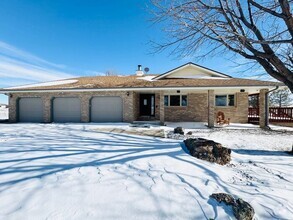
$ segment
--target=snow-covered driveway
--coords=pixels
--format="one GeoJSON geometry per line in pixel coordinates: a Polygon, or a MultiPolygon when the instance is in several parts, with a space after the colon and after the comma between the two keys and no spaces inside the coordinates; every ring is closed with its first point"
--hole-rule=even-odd
{"type": "MultiPolygon", "coordinates": [[[[293,213],[293,177],[292,172],[293,160],[291,156],[281,152],[269,152],[261,150],[246,151],[240,150],[233,152],[232,164],[224,167],[195,159],[184,152],[179,141],[148,137],[96,132],[92,130],[97,125],[65,124],[0,124],[0,219],[156,219],[229,219],[232,215],[228,208],[217,205],[213,200],[209,199],[209,195],[215,192],[225,192],[234,194],[249,202],[255,208],[258,219],[268,219],[273,218],[292,219],[293,213]]],[[[263,141],[261,135],[256,141],[263,141]]]]}

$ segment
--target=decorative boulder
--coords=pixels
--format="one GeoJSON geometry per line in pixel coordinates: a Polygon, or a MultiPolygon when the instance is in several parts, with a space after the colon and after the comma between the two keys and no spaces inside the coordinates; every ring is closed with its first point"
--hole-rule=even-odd
{"type": "Polygon", "coordinates": [[[236,200],[236,205],[232,206],[232,209],[234,214],[237,219],[238,220],[252,220],[255,213],[253,208],[250,204],[240,198],[236,200]]]}
{"type": "Polygon", "coordinates": [[[185,144],[191,155],[197,158],[211,162],[217,163],[221,165],[225,165],[231,161],[231,150],[222,146],[220,143],[214,142],[214,141],[201,138],[189,138],[184,141],[185,144]]]}
{"type": "Polygon", "coordinates": [[[213,193],[210,197],[214,199],[220,203],[223,202],[227,205],[233,206],[232,207],[233,213],[237,220],[252,220],[255,213],[253,207],[248,203],[240,198],[236,199],[232,196],[228,194],[224,193],[215,193],[214,195],[213,193]]]}
{"type": "Polygon", "coordinates": [[[176,127],[174,130],[174,134],[179,134],[184,135],[184,129],[181,127],[176,127]]]}
{"type": "Polygon", "coordinates": [[[214,199],[220,203],[223,202],[227,205],[235,205],[235,201],[234,197],[228,194],[224,193],[215,193],[210,196],[210,197],[214,199]]]}

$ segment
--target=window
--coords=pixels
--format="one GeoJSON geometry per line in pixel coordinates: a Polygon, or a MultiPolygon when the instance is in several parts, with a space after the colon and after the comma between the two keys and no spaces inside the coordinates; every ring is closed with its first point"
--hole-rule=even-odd
{"type": "Polygon", "coordinates": [[[171,95],[170,98],[170,106],[180,106],[180,95],[171,95]]]}
{"type": "Polygon", "coordinates": [[[228,95],[228,106],[234,106],[234,95],[228,95]]]}
{"type": "Polygon", "coordinates": [[[167,106],[187,106],[187,95],[165,95],[164,98],[164,105],[167,106]]]}
{"type": "Polygon", "coordinates": [[[187,106],[187,95],[182,95],[181,98],[182,96],[181,102],[181,106],[187,106]]]}
{"type": "Polygon", "coordinates": [[[165,106],[169,106],[169,96],[165,95],[164,98],[164,104],[165,106]]]}
{"type": "Polygon", "coordinates": [[[215,98],[216,102],[216,106],[227,106],[227,96],[225,95],[216,95],[216,100],[215,98]]]}
{"type": "Polygon", "coordinates": [[[216,95],[215,98],[215,105],[218,106],[234,106],[235,104],[235,96],[233,95],[216,95]]]}

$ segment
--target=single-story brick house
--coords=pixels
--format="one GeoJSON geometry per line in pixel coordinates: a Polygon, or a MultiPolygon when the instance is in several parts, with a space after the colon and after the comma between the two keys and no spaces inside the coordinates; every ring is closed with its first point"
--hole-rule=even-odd
{"type": "MultiPolygon", "coordinates": [[[[231,122],[246,123],[248,119],[248,94],[260,93],[260,116],[265,110],[265,95],[267,91],[284,84],[275,82],[235,78],[219,72],[192,63],[188,63],[159,75],[146,74],[139,66],[135,74],[127,76],[105,76],[83,77],[39,84],[1,89],[0,92],[9,96],[9,122],[16,122],[132,122],[138,120],[157,120],[162,122],[171,121],[206,122],[212,127],[215,122],[217,112],[222,111],[231,122]]],[[[261,124],[263,119],[259,119],[261,124]]]]}

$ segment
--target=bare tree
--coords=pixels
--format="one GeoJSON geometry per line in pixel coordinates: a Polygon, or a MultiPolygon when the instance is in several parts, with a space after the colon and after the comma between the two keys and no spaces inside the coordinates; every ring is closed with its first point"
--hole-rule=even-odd
{"type": "Polygon", "coordinates": [[[105,76],[114,76],[118,75],[116,71],[112,70],[108,70],[105,72],[105,76]]]}
{"type": "Polygon", "coordinates": [[[279,89],[281,90],[277,90],[271,93],[270,94],[269,98],[270,102],[270,105],[274,106],[283,107],[289,106],[291,105],[293,100],[290,93],[289,89],[279,89]]]}
{"type": "Polygon", "coordinates": [[[257,94],[253,95],[250,95],[248,98],[249,103],[249,107],[256,108],[260,107],[259,106],[259,95],[257,94]]]}
{"type": "Polygon", "coordinates": [[[208,56],[223,54],[227,54],[227,51],[235,53],[263,67],[268,74],[287,85],[293,94],[293,18],[291,10],[293,0],[268,0],[266,1],[258,0],[171,0],[167,1],[163,0],[152,0],[154,17],[154,21],[162,24],[167,35],[167,40],[164,42],[156,42],[155,47],[158,51],[173,47],[172,52],[176,53],[182,56],[188,56],[193,55],[198,59],[204,58],[208,56]]]}

